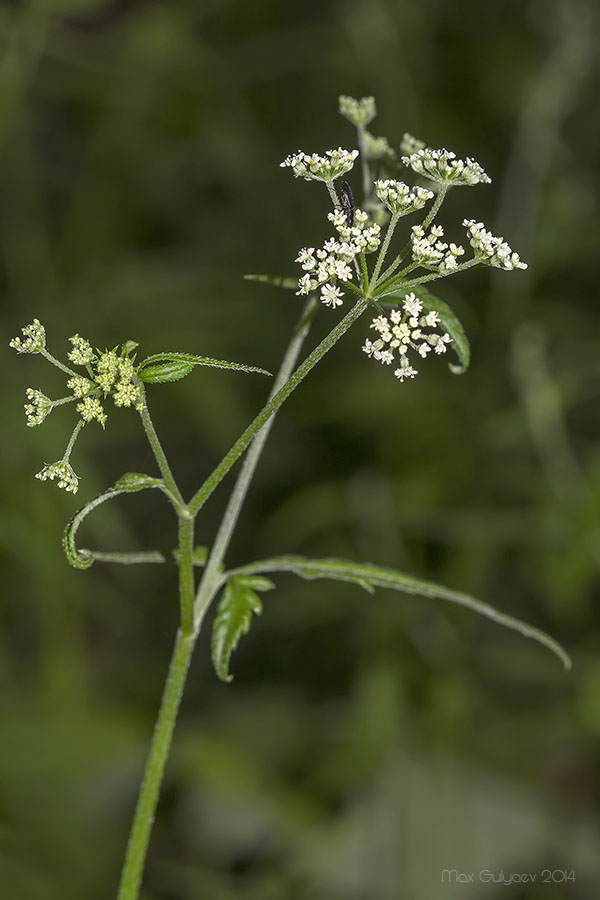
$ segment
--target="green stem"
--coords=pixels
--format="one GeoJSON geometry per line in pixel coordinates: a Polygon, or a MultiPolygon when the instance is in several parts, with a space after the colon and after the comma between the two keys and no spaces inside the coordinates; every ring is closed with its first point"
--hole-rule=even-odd
{"type": "Polygon", "coordinates": [[[265,406],[236,442],[193,497],[187,507],[193,516],[197,513],[254,438],[259,430],[280,407],[312,369],[346,332],[367,308],[368,300],[361,297],[350,311],[319,344],[295,371],[283,386],[265,406]]]}
{"type": "Polygon", "coordinates": [[[81,373],[78,373],[67,366],[61,362],[57,359],[44,348],[39,352],[43,357],[65,373],[71,376],[76,377],[81,377],[81,373]]]}
{"type": "Polygon", "coordinates": [[[72,451],[78,436],[85,423],[82,419],[79,419],[73,431],[63,456],[63,461],[68,462],[72,451]]]}
{"type": "Polygon", "coordinates": [[[448,191],[448,184],[442,184],[439,190],[436,198],[429,212],[421,226],[425,231],[429,225],[430,225],[439,211],[448,191]]]}
{"type": "MultiPolygon", "coordinates": [[[[411,246],[411,240],[409,239],[401,250],[379,279],[379,286],[374,280],[371,287],[381,287],[388,280],[407,253],[411,246]]],[[[447,193],[448,189],[448,185],[442,185],[429,213],[421,224],[421,228],[425,229],[429,226],[439,211],[447,193]]]]}
{"type": "Polygon", "coordinates": [[[396,214],[393,214],[388,225],[388,227],[385,238],[381,247],[374,270],[372,275],[370,287],[374,286],[376,284],[381,268],[389,247],[395,228],[400,217],[396,214]]]}
{"type": "Polygon", "coordinates": [[[331,181],[326,181],[325,183],[327,187],[330,196],[335,209],[340,208],[340,203],[339,198],[331,181]]]}
{"type": "Polygon", "coordinates": [[[188,670],[196,639],[195,633],[186,635],[180,630],[177,635],[168,675],[152,740],[141,789],[136,808],[120,884],[117,900],[137,900],[151,831],[154,819],[161,784],[188,670]]]}
{"type": "Polygon", "coordinates": [[[185,503],[173,475],[149,413],[145,396],[144,399],[143,407],[140,413],[144,429],[165,484],[171,494],[176,500],[178,504],[178,515],[185,507],[185,503]]]}
{"type": "Polygon", "coordinates": [[[389,277],[381,277],[378,284],[374,288],[372,292],[373,294],[377,294],[383,291],[387,290],[388,286],[402,280],[404,276],[420,266],[418,263],[413,262],[406,266],[405,268],[389,277]]]}
{"type": "MultiPolygon", "coordinates": [[[[198,629],[214,594],[221,564],[224,558],[252,479],[275,418],[273,414],[258,431],[248,451],[231,495],[208,559],[199,588],[195,608],[195,622],[198,629]]],[[[271,401],[289,378],[295,366],[303,344],[310,329],[318,304],[316,298],[310,298],[306,305],[286,351],[269,397],[271,401]]]]}
{"type": "Polygon", "coordinates": [[[194,608],[195,580],[193,560],[194,538],[194,529],[195,519],[186,510],[179,515],[179,526],[178,530],[179,538],[178,548],[179,552],[178,564],[179,572],[179,590],[181,627],[184,635],[188,636],[194,632],[194,608]]]}
{"type": "Polygon", "coordinates": [[[376,292],[375,297],[378,299],[400,290],[404,290],[433,280],[437,280],[457,273],[468,269],[479,264],[479,260],[474,258],[456,267],[456,268],[440,272],[436,272],[407,281],[400,279],[396,282],[391,282],[381,293],[376,292]]]}

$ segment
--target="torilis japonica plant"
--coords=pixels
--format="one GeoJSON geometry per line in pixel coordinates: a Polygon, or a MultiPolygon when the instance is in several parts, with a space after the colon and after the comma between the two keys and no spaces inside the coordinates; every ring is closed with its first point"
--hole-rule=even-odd
{"type": "Polygon", "coordinates": [[[390,368],[401,390],[413,390],[412,383],[429,357],[451,353],[450,372],[464,374],[470,362],[469,342],[457,317],[446,303],[431,291],[432,283],[483,264],[508,271],[527,268],[510,246],[474,219],[463,219],[467,246],[447,240],[438,218],[448,190],[490,183],[490,178],[477,162],[444,149],[434,149],[405,133],[398,154],[385,137],[376,137],[367,129],[376,114],[374,98],[339,97],[339,112],[356,128],[358,149],[332,149],[321,155],[299,151],[280,163],[298,178],[323,184],[329,205],[326,215],[333,234],[319,247],[305,246],[295,259],[303,272],[298,279],[254,274],[247,277],[296,293],[302,300],[297,322],[265,405],[189,500],[182,496],[150,416],[149,397],[154,383],[176,382],[203,365],[269,376],[265,369],[182,352],[163,351],[138,360],[138,343],[129,339],[111,349],[97,350],[89,340],[75,333],[65,363],[48,351],[45,328],[37,318],[9,343],[17,352],[40,355],[66,375],[66,396],[52,400],[37,388],[27,388],[25,410],[28,426],[37,427],[58,407],[75,404],[76,421],[61,458],[42,467],[35,477],[76,494],[80,483],[71,461],[77,439],[85,426],[106,428],[110,403],[129,408],[139,416],[157,464],[158,474],[129,472],[75,514],[65,530],[63,545],[69,563],[82,571],[97,561],[112,563],[174,563],[178,570],[180,623],[135,814],[117,900],[137,900],[157,801],[189,664],[204,619],[214,600],[218,602],[212,625],[212,657],[217,677],[229,682],[231,654],[262,608],[261,594],[275,588],[274,577],[287,571],[306,579],[332,579],[352,583],[369,592],[382,588],[456,602],[545,645],[570,666],[564,650],[548,635],[468,595],[389,568],[335,558],[311,559],[293,554],[228,566],[225,557],[247,492],[277,411],[319,362],[351,328],[367,358],[390,368]],[[97,506],[120,495],[146,489],[161,490],[178,519],[178,544],[169,560],[162,552],[97,551],[80,547],[75,542],[80,524],[97,506]],[[210,548],[194,545],[195,520],[217,486],[245,453],[222,520],[210,548]],[[317,313],[332,317],[332,327],[324,339],[298,363],[317,313]],[[357,206],[349,179],[358,159],[361,166],[361,203],[357,206]],[[401,219],[411,223],[399,238],[401,219]]]}

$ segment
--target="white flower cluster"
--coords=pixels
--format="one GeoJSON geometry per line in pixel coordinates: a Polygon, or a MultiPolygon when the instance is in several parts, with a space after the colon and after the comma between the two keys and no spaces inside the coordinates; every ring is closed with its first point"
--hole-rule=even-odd
{"type": "Polygon", "coordinates": [[[468,157],[464,160],[458,159],[454,152],[443,149],[422,148],[402,158],[402,162],[413,169],[416,173],[444,185],[474,185],[480,183],[489,183],[492,181],[480,165],[474,160],[468,157]]]}
{"type": "Polygon", "coordinates": [[[380,242],[380,226],[369,222],[368,216],[364,211],[357,209],[354,216],[354,225],[350,226],[344,213],[338,209],[328,215],[338,234],[339,239],[329,238],[320,249],[303,248],[296,259],[300,264],[305,273],[299,280],[297,294],[307,294],[321,286],[321,299],[324,304],[335,308],[342,304],[343,291],[337,286],[336,281],[346,282],[351,280],[353,276],[351,265],[358,254],[376,251],[380,242]]]}
{"type": "Polygon", "coordinates": [[[441,273],[445,273],[456,269],[458,265],[458,257],[464,254],[464,248],[453,243],[449,244],[441,240],[444,234],[442,226],[436,225],[431,227],[428,235],[421,225],[412,226],[411,237],[413,262],[426,268],[433,269],[441,273]]]}
{"type": "Polygon", "coordinates": [[[426,203],[435,196],[433,192],[420,187],[411,188],[403,182],[392,180],[376,180],[375,185],[377,196],[392,214],[396,216],[403,216],[423,208],[426,203]]]}
{"type": "Polygon", "coordinates": [[[279,166],[284,167],[291,167],[295,177],[301,177],[307,180],[313,180],[331,182],[352,169],[356,158],[359,154],[358,150],[349,151],[340,148],[327,151],[325,157],[316,154],[308,155],[301,151],[287,157],[279,166]]]}
{"type": "Polygon", "coordinates": [[[527,269],[527,264],[521,261],[519,255],[511,249],[502,237],[496,237],[484,228],[483,223],[465,219],[462,224],[467,228],[470,244],[474,251],[476,257],[480,262],[506,270],[521,269],[527,269]]]}
{"type": "Polygon", "coordinates": [[[58,487],[74,494],[78,491],[79,479],[72,468],[69,462],[65,459],[51,464],[45,465],[41,471],[36,474],[36,478],[43,481],[58,479],[58,487]]]}
{"type": "Polygon", "coordinates": [[[348,120],[358,128],[363,128],[371,122],[376,117],[376,105],[374,97],[370,96],[358,100],[350,96],[342,95],[338,97],[339,107],[339,112],[348,120]]]}
{"type": "Polygon", "coordinates": [[[40,353],[45,349],[46,343],[45,327],[35,318],[32,323],[26,326],[21,329],[25,339],[24,340],[18,337],[13,338],[8,345],[20,353],[40,353]]]}
{"type": "Polygon", "coordinates": [[[381,315],[373,319],[371,326],[380,336],[374,341],[367,339],[362,349],[367,355],[384,364],[390,365],[395,359],[393,350],[397,351],[400,363],[394,374],[402,382],[407,378],[413,378],[419,371],[412,367],[407,358],[408,350],[412,349],[424,359],[432,350],[437,354],[445,353],[448,345],[453,339],[446,333],[423,332],[423,328],[435,328],[440,324],[440,318],[437,312],[431,311],[422,316],[423,304],[412,292],[405,296],[401,309],[391,310],[389,317],[381,315]]]}
{"type": "Polygon", "coordinates": [[[27,422],[28,427],[34,427],[42,423],[47,416],[52,410],[54,403],[39,390],[28,388],[25,393],[29,402],[24,405],[27,422]]]}

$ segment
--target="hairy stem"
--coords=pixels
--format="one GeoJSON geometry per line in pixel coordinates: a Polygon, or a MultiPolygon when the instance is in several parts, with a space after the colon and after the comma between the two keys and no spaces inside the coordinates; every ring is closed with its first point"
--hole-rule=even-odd
{"type": "Polygon", "coordinates": [[[195,519],[185,511],[179,515],[178,533],[179,537],[179,556],[178,560],[179,574],[179,591],[181,626],[183,634],[187,636],[194,632],[194,612],[195,578],[193,560],[194,538],[194,527],[195,519]]]}
{"type": "Polygon", "coordinates": [[[376,284],[382,265],[388,250],[395,229],[399,218],[398,214],[393,214],[388,225],[386,235],[381,247],[371,279],[371,287],[376,284]]]}
{"type": "Polygon", "coordinates": [[[137,900],[148,846],[161,784],[188,670],[196,639],[194,633],[185,635],[181,629],[177,635],[168,675],[152,740],[141,789],[136,808],[120,884],[117,900],[137,900]]]}
{"type": "Polygon", "coordinates": [[[176,482],[159,439],[150,416],[146,401],[144,396],[144,404],[140,414],[145,432],[165,484],[171,494],[176,500],[179,506],[178,515],[185,506],[183,498],[176,482]]]}
{"type": "MultiPolygon", "coordinates": [[[[213,545],[200,585],[196,602],[196,627],[199,627],[205,612],[214,594],[214,584],[237,522],[240,512],[267,438],[274,422],[275,415],[272,415],[258,431],[246,456],[230,498],[213,545]]],[[[278,371],[269,399],[271,401],[291,375],[304,342],[308,334],[317,305],[317,299],[311,298],[306,304],[278,371]]]]}
{"type": "Polygon", "coordinates": [[[283,386],[265,406],[236,442],[190,501],[188,508],[191,514],[195,515],[248,446],[261,428],[280,407],[312,369],[346,332],[367,308],[368,300],[361,298],[344,318],[330,332],[295,371],[283,386]]]}

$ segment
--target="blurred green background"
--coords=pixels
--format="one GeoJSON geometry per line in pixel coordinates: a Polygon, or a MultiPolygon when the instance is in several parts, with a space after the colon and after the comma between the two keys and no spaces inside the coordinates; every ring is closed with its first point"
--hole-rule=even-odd
{"type": "MultiPolygon", "coordinates": [[[[73,421],[71,410],[57,410],[41,429],[26,429],[22,406],[28,385],[59,397],[63,380],[38,357],[16,357],[6,342],[36,315],[47,326],[50,348],[62,358],[75,331],[104,347],[135,337],[144,354],[173,349],[238,360],[275,370],[300,308],[295,294],[241,281],[248,270],[297,275],[297,248],[322,240],[328,199],[318,186],[295,180],[277,165],[289,152],[355,146],[353,130],[336,112],[338,94],[376,95],[379,114],[371,128],[397,146],[404,131],[477,159],[493,177],[492,186],[452,191],[441,218],[456,239],[463,216],[480,218],[530,262],[526,273],[472,272],[442,282],[438,292],[459,313],[473,345],[473,366],[459,379],[438,359],[404,387],[359,352],[367,330],[361,320],[286,405],[275,426],[228,558],[231,565],[282,552],[344,556],[389,565],[471,593],[552,632],[575,658],[569,675],[547,651],[464,611],[419,598],[283,577],[233,659],[234,684],[218,683],[210,665],[208,628],[198,643],[157,817],[145,882],[144,900],[412,900],[593,898],[600,887],[600,681],[598,589],[600,500],[598,306],[598,34],[594,0],[497,3],[375,0],[151,2],[147,0],[4,0],[0,7],[0,287],[2,294],[2,625],[0,641],[0,895],[11,900],[100,900],[114,896],[137,788],[176,628],[175,571],[166,567],[69,569],[60,549],[61,531],[75,509],[129,470],[155,472],[137,416],[113,410],[106,430],[86,428],[72,458],[82,482],[77,499],[31,477],[44,463],[60,458],[73,421]],[[537,874],[534,885],[482,883],[479,871],[537,874]],[[458,884],[444,869],[475,874],[474,884],[458,884]]],[[[191,494],[262,405],[268,386],[263,378],[203,370],[175,385],[156,385],[149,396],[155,420],[185,493],[191,494]]],[[[87,520],[81,543],[101,549],[171,547],[176,539],[167,506],[149,492],[108,504],[87,520]]],[[[218,490],[199,521],[198,543],[210,542],[232,480],[218,490]]],[[[314,343],[333,321],[323,310],[309,340],[314,343]]]]}

